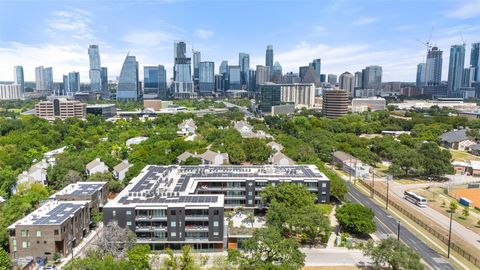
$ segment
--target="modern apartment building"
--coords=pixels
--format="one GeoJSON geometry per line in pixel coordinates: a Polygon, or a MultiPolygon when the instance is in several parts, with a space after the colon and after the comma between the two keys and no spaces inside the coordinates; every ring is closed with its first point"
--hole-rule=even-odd
{"type": "Polygon", "coordinates": [[[88,201],[89,207],[91,209],[100,209],[107,203],[108,189],[107,182],[94,182],[91,181],[87,182],[77,182],[69,185],[60,191],[56,193],[50,197],[51,200],[64,201],[88,201]]]}
{"type": "Polygon", "coordinates": [[[21,85],[17,84],[0,84],[0,100],[12,100],[23,99],[23,94],[21,85]]]}
{"type": "Polygon", "coordinates": [[[177,249],[186,244],[192,245],[195,249],[213,249],[220,250],[225,249],[228,238],[227,229],[224,219],[224,210],[239,207],[254,209],[262,209],[266,207],[261,202],[260,193],[267,185],[282,182],[291,182],[305,185],[310,191],[316,194],[319,202],[325,203],[330,201],[330,183],[328,178],[324,175],[313,165],[276,166],[272,165],[252,166],[217,166],[211,165],[189,166],[158,166],[150,165],[145,167],[115,199],[107,203],[103,209],[104,217],[104,223],[117,222],[119,226],[128,228],[136,233],[138,243],[150,244],[152,250],[162,250],[167,247],[177,249]]]}
{"type": "Polygon", "coordinates": [[[328,90],[323,93],[323,105],[322,110],[324,115],[328,117],[333,118],[340,117],[348,113],[348,107],[349,103],[348,92],[344,90],[328,90]]]}
{"type": "Polygon", "coordinates": [[[86,112],[86,104],[73,100],[68,100],[64,98],[59,98],[49,101],[41,101],[35,105],[35,112],[37,116],[52,121],[56,119],[61,119],[63,120],[69,117],[81,118],[85,118],[86,112]]]}
{"type": "Polygon", "coordinates": [[[71,253],[72,249],[85,237],[89,230],[90,218],[90,213],[88,205],[88,201],[50,201],[22,219],[16,222],[8,227],[10,252],[12,259],[17,259],[27,257],[42,257],[46,256],[49,260],[53,259],[54,254],[65,256],[71,253]]]}

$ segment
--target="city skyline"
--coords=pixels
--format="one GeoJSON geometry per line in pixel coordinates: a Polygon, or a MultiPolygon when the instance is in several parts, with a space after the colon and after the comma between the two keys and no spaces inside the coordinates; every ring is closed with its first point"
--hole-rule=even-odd
{"type": "MultiPolygon", "coordinates": [[[[229,11],[222,14],[221,10],[239,10],[252,5],[252,2],[215,2],[215,9],[204,2],[175,1],[155,2],[123,2],[114,5],[108,1],[100,2],[93,7],[88,2],[48,2],[42,3],[3,1],[0,5],[0,59],[0,80],[13,81],[12,66],[23,65],[25,81],[34,81],[36,66],[53,67],[53,81],[61,81],[63,75],[73,71],[79,71],[82,83],[89,83],[89,66],[88,45],[99,44],[102,66],[109,68],[109,80],[119,76],[123,61],[128,52],[136,57],[140,67],[164,65],[167,72],[167,79],[171,78],[174,62],[172,53],[174,40],[183,40],[187,43],[186,56],[192,58],[192,49],[202,52],[202,61],[213,61],[215,67],[219,67],[222,60],[228,60],[229,64],[237,64],[240,51],[249,54],[250,69],[265,64],[265,51],[268,45],[273,45],[274,57],[273,61],[281,64],[284,73],[292,71],[298,73],[299,66],[305,66],[314,59],[322,59],[322,73],[339,75],[346,71],[354,73],[369,65],[383,66],[383,81],[415,81],[417,64],[425,61],[425,47],[415,39],[427,40],[432,31],[431,42],[444,52],[442,72],[442,80],[447,80],[450,45],[466,43],[466,59],[469,59],[471,43],[480,41],[480,1],[425,1],[421,3],[392,1],[386,3],[378,1],[363,1],[359,4],[352,1],[295,2],[272,5],[267,2],[257,2],[249,9],[248,24],[230,19],[229,11]],[[126,20],[121,22],[111,19],[127,14],[133,8],[137,10],[126,20]],[[289,15],[293,4],[297,7],[296,14],[303,15],[297,17],[289,15]],[[192,13],[192,17],[174,16],[181,11],[192,13]],[[311,16],[323,10],[322,16],[311,16]],[[21,10],[23,17],[16,16],[21,10]],[[148,11],[158,9],[155,13],[148,11]]],[[[143,78],[143,68],[140,68],[140,78],[143,78]]]]}

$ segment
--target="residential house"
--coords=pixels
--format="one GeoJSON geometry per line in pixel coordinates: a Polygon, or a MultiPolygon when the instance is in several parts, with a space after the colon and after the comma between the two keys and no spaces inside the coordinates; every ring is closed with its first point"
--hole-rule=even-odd
{"type": "Polygon", "coordinates": [[[178,163],[184,162],[189,158],[191,157],[200,159],[201,163],[205,165],[219,165],[228,164],[229,162],[229,158],[228,153],[225,153],[215,152],[208,149],[204,153],[200,154],[195,153],[193,154],[187,151],[186,151],[180,155],[176,158],[178,163]]]}
{"type": "Polygon", "coordinates": [[[290,158],[284,154],[280,152],[276,152],[269,158],[269,162],[273,165],[277,165],[286,166],[295,165],[295,162],[290,158]]]}
{"type": "Polygon", "coordinates": [[[466,150],[471,146],[475,144],[476,144],[475,140],[471,137],[467,135],[467,129],[461,129],[459,130],[455,130],[447,132],[441,135],[440,140],[442,144],[444,147],[453,149],[458,150],[466,150]]]}
{"type": "Polygon", "coordinates": [[[455,161],[451,163],[454,168],[455,174],[467,175],[472,176],[480,176],[480,161],[472,160],[470,161],[463,162],[457,161],[455,161]]]}
{"type": "Polygon", "coordinates": [[[196,155],[195,153],[195,155],[189,152],[190,151],[186,151],[184,152],[178,156],[177,157],[176,159],[179,164],[186,161],[187,159],[191,157],[195,157],[196,155]]]}
{"type": "Polygon", "coordinates": [[[52,164],[52,166],[56,164],[56,160],[55,156],[59,154],[63,153],[66,148],[66,146],[44,153],[44,157],[51,166],[52,164]]]}
{"type": "Polygon", "coordinates": [[[44,159],[39,162],[32,165],[28,171],[24,171],[20,174],[17,177],[17,182],[15,186],[12,190],[12,194],[16,192],[19,185],[24,184],[28,186],[29,185],[33,183],[40,183],[44,185],[48,184],[47,183],[47,168],[50,166],[45,159],[44,159]]]}
{"type": "Polygon", "coordinates": [[[129,164],[128,160],[123,160],[122,162],[116,165],[113,169],[113,177],[121,181],[122,180],[125,178],[127,171],[128,173],[129,168],[133,166],[132,164],[129,164]]]}
{"type": "Polygon", "coordinates": [[[139,144],[144,141],[148,139],[148,137],[138,136],[140,137],[137,137],[131,138],[126,141],[126,146],[129,147],[132,145],[136,145],[139,144]]]}
{"type": "Polygon", "coordinates": [[[256,132],[253,131],[253,126],[251,125],[247,122],[243,120],[234,123],[234,128],[240,133],[243,138],[260,138],[262,139],[273,138],[272,136],[261,130],[259,130],[256,132]]]}
{"type": "Polygon", "coordinates": [[[474,155],[480,156],[480,144],[474,144],[470,146],[469,147],[469,152],[474,155]]]}
{"type": "Polygon", "coordinates": [[[181,123],[177,125],[179,131],[177,131],[177,134],[181,136],[186,136],[190,135],[195,134],[197,128],[195,123],[193,119],[190,118],[185,120],[181,123]]]}
{"type": "Polygon", "coordinates": [[[280,152],[285,148],[282,145],[274,141],[270,141],[272,142],[267,143],[267,146],[271,147],[271,149],[275,152],[280,152]]]}
{"type": "Polygon", "coordinates": [[[95,159],[86,165],[86,174],[89,176],[96,173],[105,173],[109,171],[108,165],[107,167],[104,162],[103,162],[98,158],[95,159]]]}

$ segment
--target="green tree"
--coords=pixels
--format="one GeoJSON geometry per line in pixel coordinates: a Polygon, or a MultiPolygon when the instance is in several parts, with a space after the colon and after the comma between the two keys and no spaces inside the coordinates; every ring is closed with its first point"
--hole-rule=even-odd
{"type": "Polygon", "coordinates": [[[198,158],[192,157],[188,157],[185,161],[181,162],[181,165],[200,165],[202,163],[200,159],[198,158]]]}
{"type": "Polygon", "coordinates": [[[165,251],[168,257],[163,260],[162,264],[164,269],[167,270],[175,270],[179,269],[179,263],[178,259],[175,255],[172,249],[168,248],[165,251]]]}
{"type": "Polygon", "coordinates": [[[243,242],[243,251],[235,251],[229,250],[229,261],[236,265],[236,269],[244,270],[267,269],[296,270],[304,267],[305,255],[299,250],[300,246],[298,242],[292,238],[284,238],[280,232],[280,231],[272,227],[261,228],[256,230],[251,238],[243,242]]]}
{"type": "Polygon", "coordinates": [[[373,241],[369,241],[366,246],[364,250],[364,254],[371,257],[374,263],[375,269],[382,269],[384,265],[387,265],[389,269],[395,270],[406,269],[417,270],[424,269],[423,265],[421,264],[419,255],[407,246],[399,241],[390,237],[385,239],[382,239],[378,245],[374,245],[373,241]]]}
{"type": "Polygon", "coordinates": [[[8,252],[6,251],[2,248],[0,248],[0,270],[5,270],[10,269],[11,264],[11,260],[8,252]]]}
{"type": "Polygon", "coordinates": [[[194,256],[192,254],[192,249],[190,245],[183,245],[181,249],[181,255],[179,259],[179,269],[184,270],[194,270],[199,269],[199,266],[196,264],[194,256]]]}
{"type": "Polygon", "coordinates": [[[374,214],[372,210],[363,206],[359,204],[354,204],[348,203],[337,209],[336,213],[336,217],[338,221],[342,228],[349,232],[357,234],[368,234],[372,233],[376,231],[376,226],[373,220],[374,214]]]}
{"type": "Polygon", "coordinates": [[[135,246],[128,250],[127,252],[127,256],[130,263],[134,270],[147,270],[151,269],[149,262],[150,246],[148,245],[135,245],[135,246]]]}
{"type": "Polygon", "coordinates": [[[450,204],[449,209],[451,213],[455,213],[458,208],[458,203],[456,201],[452,201],[450,204]]]}
{"type": "Polygon", "coordinates": [[[464,218],[467,218],[468,217],[470,213],[469,211],[469,207],[467,206],[465,206],[462,211],[462,216],[463,214],[464,218]]]}

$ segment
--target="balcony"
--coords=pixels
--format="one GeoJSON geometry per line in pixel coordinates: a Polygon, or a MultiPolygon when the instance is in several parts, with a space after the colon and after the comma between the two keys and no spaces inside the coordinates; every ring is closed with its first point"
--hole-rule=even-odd
{"type": "Polygon", "coordinates": [[[185,226],[185,231],[208,231],[209,229],[209,227],[207,226],[200,226],[189,225],[185,226]]]}
{"type": "Polygon", "coordinates": [[[206,215],[187,215],[185,216],[185,220],[208,220],[209,218],[208,214],[206,215]]]}
{"type": "Polygon", "coordinates": [[[138,214],[135,218],[135,220],[141,221],[144,220],[142,221],[149,220],[166,220],[167,218],[167,216],[138,216],[138,214]]]}
{"type": "Polygon", "coordinates": [[[138,231],[166,231],[167,229],[166,225],[165,227],[151,226],[136,226],[135,230],[138,231]]]}

